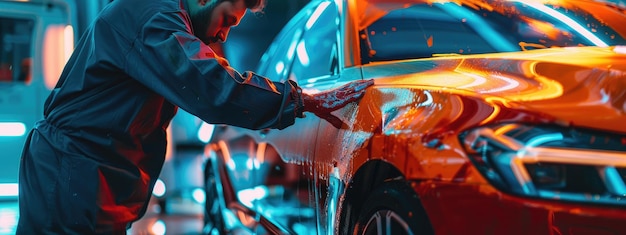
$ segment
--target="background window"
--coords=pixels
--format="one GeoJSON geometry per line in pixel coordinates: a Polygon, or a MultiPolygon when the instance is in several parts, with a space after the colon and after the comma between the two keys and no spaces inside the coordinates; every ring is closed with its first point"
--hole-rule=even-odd
{"type": "Polygon", "coordinates": [[[21,82],[30,82],[32,71],[32,57],[31,48],[33,28],[34,23],[33,20],[20,19],[0,18],[0,33],[1,37],[0,60],[0,82],[6,83],[21,82]]]}

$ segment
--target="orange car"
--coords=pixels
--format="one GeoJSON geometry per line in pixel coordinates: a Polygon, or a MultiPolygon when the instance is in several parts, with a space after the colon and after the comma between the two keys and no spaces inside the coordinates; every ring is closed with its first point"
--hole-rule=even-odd
{"type": "Polygon", "coordinates": [[[626,234],[626,56],[626,37],[626,9],[623,5],[601,1],[536,0],[324,0],[311,2],[285,26],[263,57],[258,72],[276,80],[292,79],[311,92],[322,91],[359,79],[376,79],[361,101],[333,113],[346,124],[341,130],[311,114],[283,130],[250,130],[229,126],[217,126],[206,151],[205,183],[207,195],[205,228],[208,233],[246,231],[261,234],[619,234],[626,234]]]}

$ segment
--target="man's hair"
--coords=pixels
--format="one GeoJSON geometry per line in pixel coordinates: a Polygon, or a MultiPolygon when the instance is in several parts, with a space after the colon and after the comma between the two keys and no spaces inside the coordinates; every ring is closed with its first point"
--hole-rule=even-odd
{"type": "MultiPolygon", "coordinates": [[[[262,12],[265,6],[265,0],[244,0],[244,5],[245,3],[246,8],[250,9],[251,12],[257,13],[262,12]]],[[[226,1],[236,1],[234,0],[225,0],[226,1]]],[[[224,0],[220,0],[220,1],[224,1],[224,0]]]]}
{"type": "Polygon", "coordinates": [[[245,2],[246,7],[253,11],[258,11],[262,10],[265,6],[265,0],[244,0],[245,2]]]}

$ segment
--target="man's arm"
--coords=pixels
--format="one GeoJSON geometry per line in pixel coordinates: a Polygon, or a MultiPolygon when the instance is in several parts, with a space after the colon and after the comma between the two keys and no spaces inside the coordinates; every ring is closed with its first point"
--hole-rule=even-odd
{"type": "Polygon", "coordinates": [[[296,117],[303,117],[303,112],[310,112],[330,122],[337,127],[341,126],[340,121],[331,112],[359,99],[364,93],[366,88],[373,84],[372,80],[349,83],[336,89],[313,95],[303,94],[297,84],[291,81],[285,83],[275,82],[252,72],[241,74],[232,68],[225,59],[218,56],[206,45],[193,35],[179,16],[174,14],[155,15],[146,25],[141,37],[137,38],[128,56],[126,69],[131,76],[183,109],[209,123],[234,125],[250,129],[260,129],[271,128],[282,129],[293,124],[296,117]]]}
{"type": "Polygon", "coordinates": [[[230,67],[225,59],[218,56],[206,45],[192,35],[179,15],[172,13],[155,15],[145,26],[143,30],[133,43],[133,47],[127,57],[126,71],[134,78],[157,93],[163,96],[170,102],[209,123],[226,124],[252,129],[276,128],[281,129],[293,124],[295,117],[301,115],[302,109],[297,106],[301,98],[297,93],[297,85],[293,83],[284,83],[274,82],[251,72],[241,74],[230,67]]]}

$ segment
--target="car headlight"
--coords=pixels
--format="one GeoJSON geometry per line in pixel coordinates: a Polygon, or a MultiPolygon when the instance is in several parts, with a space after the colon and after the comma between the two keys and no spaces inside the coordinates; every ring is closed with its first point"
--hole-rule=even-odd
{"type": "Polygon", "coordinates": [[[475,128],[461,134],[460,138],[470,159],[485,178],[498,189],[504,192],[522,196],[536,197],[545,199],[610,204],[626,205],[626,139],[626,135],[607,133],[592,130],[578,129],[557,126],[514,124],[509,123],[475,128]]]}

